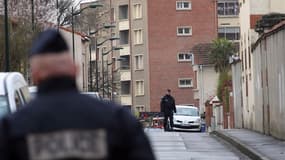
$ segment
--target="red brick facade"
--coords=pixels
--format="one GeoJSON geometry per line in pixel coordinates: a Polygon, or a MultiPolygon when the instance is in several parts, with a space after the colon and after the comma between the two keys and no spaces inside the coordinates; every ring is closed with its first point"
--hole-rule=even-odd
{"type": "Polygon", "coordinates": [[[250,15],[250,28],[253,29],[255,28],[256,22],[262,18],[262,15],[250,15]]]}
{"type": "Polygon", "coordinates": [[[195,78],[191,62],[178,62],[177,57],[178,52],[182,51],[190,51],[193,46],[199,43],[205,43],[210,42],[217,37],[217,26],[216,5],[214,0],[189,0],[192,4],[192,10],[176,10],[176,0],[148,0],[148,44],[149,48],[148,52],[149,56],[150,73],[150,106],[151,111],[160,111],[160,106],[159,108],[160,99],[165,93],[167,88],[172,89],[172,94],[175,98],[177,104],[193,104],[198,103],[194,99],[192,88],[178,88],[178,78],[192,78],[194,84],[195,78]],[[177,36],[177,26],[192,26],[192,36],[177,36]]]}

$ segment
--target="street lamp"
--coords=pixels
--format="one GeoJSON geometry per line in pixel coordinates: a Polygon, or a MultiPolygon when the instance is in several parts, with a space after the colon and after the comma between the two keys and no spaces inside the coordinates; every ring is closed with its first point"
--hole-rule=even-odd
{"type": "MultiPolygon", "coordinates": [[[[98,44],[97,40],[95,40],[96,46],[95,44],[96,49],[95,47],[96,51],[96,90],[98,93],[99,89],[99,81],[98,77],[99,79],[98,72],[98,59],[99,55],[98,51],[99,53],[98,46],[100,46],[109,40],[111,41],[120,39],[117,37],[112,37],[110,38],[105,40],[99,43],[98,44]]],[[[102,62],[103,64],[103,61],[102,62]]]]}
{"type": "Polygon", "coordinates": [[[97,3],[93,4],[92,4],[79,10],[75,12],[74,11],[74,7],[72,6],[71,20],[72,26],[72,38],[73,54],[73,59],[75,62],[75,52],[74,37],[74,16],[78,15],[84,10],[90,8],[95,8],[104,6],[101,4],[95,4],[97,3]]]}
{"type": "MultiPolygon", "coordinates": [[[[105,77],[104,73],[105,75],[104,70],[104,56],[115,50],[120,50],[124,48],[121,47],[112,47],[112,49],[106,52],[103,52],[103,47],[102,50],[102,57],[101,55],[102,59],[102,85],[103,91],[102,95],[104,99],[105,96],[105,88],[104,75],[105,77]]],[[[108,62],[107,64],[107,79],[108,77],[108,62]]],[[[118,39],[119,38],[115,38],[115,36],[112,40],[118,39]]]]}
{"type": "MultiPolygon", "coordinates": [[[[111,64],[112,66],[114,62],[117,61],[122,61],[125,59],[123,58],[118,58],[112,57],[112,61],[109,63],[107,63],[107,95],[109,96],[110,93],[109,92],[110,87],[109,84],[109,78],[108,80],[109,77],[109,73],[108,68],[111,64]]],[[[111,91],[111,100],[113,100],[113,87],[114,89],[113,84],[113,68],[111,72],[112,73],[111,76],[111,86],[112,84],[111,88],[112,86],[111,91]]]]}
{"type": "MultiPolygon", "coordinates": [[[[88,90],[92,91],[93,89],[93,84],[92,69],[90,68],[94,68],[90,65],[92,64],[92,60],[91,45],[89,45],[89,50],[90,54],[89,61],[89,65],[90,69],[89,67],[90,81],[89,79],[90,89],[88,90]]],[[[94,43],[95,47],[96,57],[96,62],[95,60],[96,64],[95,63],[96,67],[96,90],[98,93],[98,87],[97,89],[98,80],[97,82],[98,76],[98,64],[97,66],[98,62],[97,49],[98,44],[97,46],[97,41],[96,34],[95,37],[95,45],[94,43]]],[[[117,26],[113,25],[105,25],[99,28],[94,31],[91,31],[89,27],[89,36],[92,37],[90,36],[98,33],[98,31],[99,31],[103,29],[115,28],[117,26]]]]}

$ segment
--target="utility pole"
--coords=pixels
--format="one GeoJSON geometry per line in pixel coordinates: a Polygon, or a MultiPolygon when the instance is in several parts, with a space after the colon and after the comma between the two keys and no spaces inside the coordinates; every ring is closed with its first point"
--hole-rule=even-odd
{"type": "Polygon", "coordinates": [[[4,0],[4,4],[5,12],[4,10],[5,18],[5,24],[4,22],[5,27],[4,25],[5,31],[5,51],[6,49],[5,56],[5,72],[9,72],[10,68],[9,63],[9,36],[8,21],[8,7],[7,0],[4,0]]]}
{"type": "Polygon", "coordinates": [[[34,32],[35,27],[34,24],[34,0],[31,0],[31,5],[32,9],[31,7],[32,11],[32,31],[34,32]]]}
{"type": "Polygon", "coordinates": [[[95,38],[95,46],[96,58],[96,62],[95,60],[96,64],[96,92],[99,92],[99,77],[98,73],[99,74],[98,72],[99,68],[98,70],[99,67],[98,66],[99,62],[98,64],[99,58],[99,52],[98,54],[99,50],[97,47],[97,38],[95,38]]]}
{"type": "Polygon", "coordinates": [[[75,45],[74,42],[75,44],[74,40],[75,42],[74,37],[74,8],[72,5],[72,17],[71,15],[72,21],[72,46],[73,60],[75,63],[75,45]]]}
{"type": "Polygon", "coordinates": [[[102,58],[101,56],[102,60],[101,58],[102,62],[102,86],[103,90],[102,94],[104,95],[102,95],[104,99],[105,97],[105,92],[104,88],[105,90],[104,77],[104,73],[105,75],[104,70],[104,60],[103,47],[101,50],[101,54],[102,58]]]}

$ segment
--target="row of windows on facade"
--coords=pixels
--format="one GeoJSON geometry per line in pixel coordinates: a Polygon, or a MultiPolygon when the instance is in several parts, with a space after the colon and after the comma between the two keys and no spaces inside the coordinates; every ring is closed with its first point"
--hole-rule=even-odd
{"type": "MultiPolygon", "coordinates": [[[[138,19],[142,18],[142,4],[134,4],[133,7],[133,17],[134,19],[138,19]]],[[[176,9],[179,10],[191,10],[191,2],[187,1],[177,1],[176,4],[176,9]]],[[[123,5],[119,6],[119,19],[122,20],[128,19],[128,7],[130,6],[126,5],[123,5]]],[[[113,19],[115,19],[115,16],[113,11],[113,19]]]]}
{"type": "Polygon", "coordinates": [[[223,16],[237,16],[239,13],[239,4],[237,0],[235,1],[230,1],[218,2],[217,9],[218,11],[218,15],[223,16]]]}
{"type": "MultiPolygon", "coordinates": [[[[189,88],[193,87],[193,85],[192,78],[179,78],[178,81],[178,87],[181,88],[189,88]]],[[[145,88],[144,81],[142,80],[137,80],[135,83],[135,95],[138,96],[143,96],[144,94],[144,86],[145,88]]],[[[121,84],[121,95],[127,95],[131,94],[130,89],[131,91],[131,81],[122,81],[121,84]]]]}
{"type": "MultiPolygon", "coordinates": [[[[218,37],[221,38],[225,38],[229,40],[239,40],[240,38],[240,28],[238,27],[219,27],[218,30],[218,37]]],[[[191,36],[192,34],[192,27],[190,26],[180,26],[178,27],[177,28],[177,36],[191,36]]],[[[135,30],[134,31],[134,36],[133,41],[135,45],[138,44],[143,44],[143,30],[141,29],[137,29],[135,30]]],[[[120,43],[121,45],[125,45],[129,44],[129,30],[123,30],[119,32],[120,36],[120,43]]]]}
{"type": "MultiPolygon", "coordinates": [[[[130,55],[123,55],[125,56],[120,56],[121,61],[117,61],[116,68],[120,68],[122,70],[129,70],[130,68],[130,55]]],[[[180,62],[194,62],[194,57],[192,53],[188,52],[179,52],[177,55],[177,61],[180,62]]],[[[144,68],[144,58],[142,54],[138,54],[140,55],[135,55],[134,60],[135,64],[134,66],[135,70],[143,70],[144,68]]]]}
{"type": "MultiPolygon", "coordinates": [[[[217,7],[218,15],[222,15],[229,16],[233,15],[235,16],[239,14],[239,4],[237,0],[232,0],[234,1],[230,1],[218,2],[217,7]]],[[[190,10],[192,9],[192,5],[190,1],[176,1],[176,10],[190,10]]],[[[142,4],[134,4],[133,7],[133,18],[136,19],[142,18],[142,4]]],[[[128,19],[128,5],[123,5],[119,6],[119,19],[121,20],[128,19]]]]}
{"type": "MultiPolygon", "coordinates": [[[[143,30],[141,29],[135,29],[134,31],[133,42],[135,45],[142,44],[143,44],[143,30]]],[[[183,26],[181,27],[177,27],[177,36],[191,36],[192,34],[192,27],[188,26],[183,26]]],[[[119,33],[120,40],[119,41],[120,45],[128,45],[129,43],[129,30],[121,30],[119,33]]]]}
{"type": "Polygon", "coordinates": [[[218,37],[221,38],[225,38],[229,40],[239,40],[240,38],[240,28],[238,27],[219,27],[218,30],[218,37]]]}

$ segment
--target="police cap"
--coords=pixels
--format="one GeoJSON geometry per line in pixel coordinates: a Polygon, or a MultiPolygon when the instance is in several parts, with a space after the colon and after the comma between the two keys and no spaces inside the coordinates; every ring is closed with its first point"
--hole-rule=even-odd
{"type": "Polygon", "coordinates": [[[53,29],[47,29],[39,34],[39,35],[35,40],[33,43],[30,54],[29,56],[31,57],[35,55],[41,55],[49,53],[56,54],[60,54],[64,52],[62,51],[67,51],[69,50],[67,45],[64,39],[60,33],[57,30],[53,29]]]}

